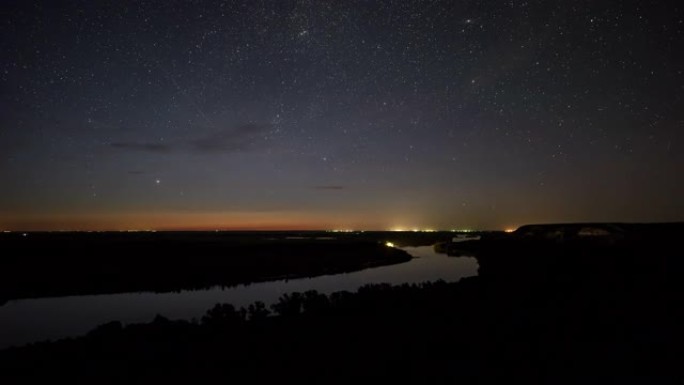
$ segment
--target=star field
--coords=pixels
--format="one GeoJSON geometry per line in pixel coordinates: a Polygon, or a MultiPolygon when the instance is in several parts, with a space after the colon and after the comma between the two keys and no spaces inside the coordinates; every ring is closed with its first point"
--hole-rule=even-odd
{"type": "Polygon", "coordinates": [[[479,1],[8,1],[0,5],[0,229],[177,229],[466,228],[500,229],[532,222],[595,221],[667,221],[684,219],[684,107],[684,7],[674,2],[519,1],[501,2],[479,1]]]}

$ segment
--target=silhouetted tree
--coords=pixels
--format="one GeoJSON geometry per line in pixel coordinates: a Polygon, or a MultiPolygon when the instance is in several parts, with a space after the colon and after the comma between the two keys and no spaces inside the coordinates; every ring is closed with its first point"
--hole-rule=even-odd
{"type": "Polygon", "coordinates": [[[299,315],[301,313],[303,305],[303,297],[301,293],[296,292],[291,294],[285,294],[279,298],[279,301],[271,306],[272,310],[278,315],[287,317],[299,315]]]}
{"type": "Polygon", "coordinates": [[[260,321],[266,319],[270,315],[270,311],[266,307],[265,303],[261,301],[256,301],[248,306],[247,312],[249,320],[254,321],[260,321]]]}
{"type": "Polygon", "coordinates": [[[303,311],[306,313],[322,313],[327,311],[330,306],[330,302],[327,296],[318,292],[314,290],[309,290],[304,293],[303,306],[303,311]]]}
{"type": "Polygon", "coordinates": [[[209,326],[217,326],[241,323],[245,321],[246,316],[246,312],[243,307],[239,312],[232,304],[216,304],[213,308],[208,311],[206,315],[202,317],[202,324],[209,326]]]}

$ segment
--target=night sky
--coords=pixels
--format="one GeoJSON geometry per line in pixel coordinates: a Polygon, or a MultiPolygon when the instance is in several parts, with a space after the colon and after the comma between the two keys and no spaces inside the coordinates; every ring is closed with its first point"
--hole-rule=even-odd
{"type": "Polygon", "coordinates": [[[205,229],[502,229],[535,222],[684,220],[684,6],[676,2],[594,1],[101,1],[4,1],[0,8],[0,230],[205,229]]]}

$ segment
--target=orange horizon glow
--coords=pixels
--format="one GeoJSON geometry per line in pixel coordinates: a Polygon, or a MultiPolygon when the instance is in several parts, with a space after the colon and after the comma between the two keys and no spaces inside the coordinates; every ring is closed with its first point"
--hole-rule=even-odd
{"type": "Polygon", "coordinates": [[[4,215],[0,216],[0,231],[172,231],[282,231],[350,229],[358,230],[387,228],[380,221],[372,221],[360,216],[332,214],[319,212],[314,213],[291,211],[275,211],[263,212],[164,212],[142,213],[111,212],[97,213],[61,213],[48,215],[42,214],[4,215]]]}
{"type": "MultiPolygon", "coordinates": [[[[454,227],[420,226],[407,227],[388,224],[389,220],[374,219],[370,221],[366,216],[344,215],[323,212],[309,213],[290,211],[274,211],[270,212],[165,212],[143,213],[121,212],[56,214],[48,215],[39,214],[4,216],[0,219],[0,231],[20,232],[95,231],[335,231],[339,232],[352,231],[411,231],[415,232],[454,231],[454,227]]],[[[474,229],[469,231],[482,230],[474,229]]]]}
{"type": "Polygon", "coordinates": [[[12,217],[5,217],[0,220],[0,230],[5,231],[151,231],[208,231],[221,230],[225,231],[256,230],[315,229],[325,228],[329,225],[320,218],[285,212],[279,213],[214,213],[161,212],[157,213],[102,213],[94,215],[90,214],[59,214],[47,216],[27,215],[12,217]]]}

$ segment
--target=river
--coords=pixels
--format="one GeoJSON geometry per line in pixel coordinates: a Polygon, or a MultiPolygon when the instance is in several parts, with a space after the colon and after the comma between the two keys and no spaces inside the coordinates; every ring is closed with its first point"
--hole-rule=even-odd
{"type": "Polygon", "coordinates": [[[416,258],[404,263],[373,268],[350,273],[298,279],[273,281],[225,288],[217,287],[208,289],[165,293],[132,293],[29,299],[11,301],[0,307],[0,349],[44,340],[83,335],[98,325],[115,320],[125,323],[149,322],[158,314],[171,319],[199,319],[209,309],[217,303],[231,303],[238,307],[247,305],[256,301],[262,301],[269,305],[277,301],[280,296],[286,293],[316,290],[326,294],[341,290],[354,291],[361,286],[372,283],[385,283],[396,284],[443,280],[449,282],[465,277],[477,275],[478,264],[475,258],[465,257],[454,258],[435,253],[431,246],[402,248],[416,258]]]}

